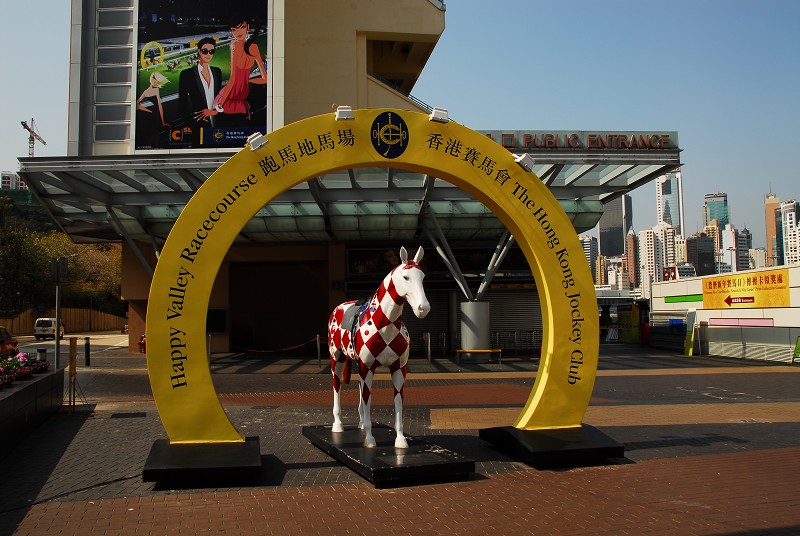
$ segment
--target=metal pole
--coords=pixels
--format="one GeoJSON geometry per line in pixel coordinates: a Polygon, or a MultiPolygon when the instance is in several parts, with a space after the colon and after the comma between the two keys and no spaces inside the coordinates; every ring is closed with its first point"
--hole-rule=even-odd
{"type": "Polygon", "coordinates": [[[88,367],[90,366],[90,337],[84,337],[84,348],[85,366],[88,367]]]}
{"type": "Polygon", "coordinates": [[[322,368],[321,367],[321,349],[320,336],[318,333],[316,336],[317,353],[318,367],[322,368]]]}
{"type": "Polygon", "coordinates": [[[60,343],[61,339],[60,330],[61,317],[60,296],[60,285],[57,281],[55,290],[56,296],[56,321],[54,341],[55,347],[55,370],[59,370],[60,364],[60,343]]]}
{"type": "Polygon", "coordinates": [[[69,395],[70,413],[74,410],[76,394],[76,383],[77,369],[76,365],[77,343],[77,338],[71,336],[70,340],[69,355],[69,395]]]}
{"type": "Polygon", "coordinates": [[[429,366],[431,363],[432,358],[431,353],[431,335],[428,331],[428,333],[425,333],[426,349],[428,361],[429,366]]]}

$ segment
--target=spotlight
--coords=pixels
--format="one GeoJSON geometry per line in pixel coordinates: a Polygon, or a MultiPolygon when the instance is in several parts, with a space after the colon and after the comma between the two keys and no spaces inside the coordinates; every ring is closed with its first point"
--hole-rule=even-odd
{"type": "Polygon", "coordinates": [[[335,120],[354,120],[354,115],[353,110],[351,106],[337,106],[335,114],[335,120]]]}
{"type": "Polygon", "coordinates": [[[247,139],[247,143],[252,151],[255,152],[263,147],[268,144],[268,140],[260,133],[257,132],[250,135],[247,139]]]}
{"type": "Polygon", "coordinates": [[[446,123],[449,121],[447,109],[441,108],[433,108],[433,110],[429,116],[429,120],[436,122],[446,123]]]}
{"type": "Polygon", "coordinates": [[[527,154],[515,155],[514,154],[516,163],[520,165],[524,169],[532,173],[535,162],[531,156],[527,154]]]}

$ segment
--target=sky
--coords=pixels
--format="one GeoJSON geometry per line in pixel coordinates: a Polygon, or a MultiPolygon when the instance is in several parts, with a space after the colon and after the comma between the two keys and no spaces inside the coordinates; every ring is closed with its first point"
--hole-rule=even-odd
{"type": "MultiPolygon", "coordinates": [[[[752,230],[754,247],[765,247],[763,198],[771,189],[781,200],[800,199],[800,173],[795,165],[800,151],[800,0],[572,0],[568,2],[530,0],[451,0],[446,3],[446,28],[412,94],[430,105],[449,109],[450,117],[476,130],[600,130],[678,131],[682,153],[686,234],[702,230],[702,206],[705,193],[727,192],[733,226],[752,230]]],[[[0,170],[18,171],[17,157],[28,155],[28,137],[19,122],[33,119],[47,145],[36,144],[35,156],[62,156],[66,154],[68,92],[70,8],[68,0],[43,0],[39,2],[14,2],[14,9],[3,9],[0,31],[6,54],[0,55],[0,67],[5,83],[0,85],[3,125],[0,129],[0,170]]],[[[654,182],[632,192],[636,232],[656,224],[654,182]]]]}

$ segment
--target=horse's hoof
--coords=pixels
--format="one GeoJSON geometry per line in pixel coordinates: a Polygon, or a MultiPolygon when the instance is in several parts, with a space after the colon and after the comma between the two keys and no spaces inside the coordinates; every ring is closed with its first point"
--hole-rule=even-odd
{"type": "Polygon", "coordinates": [[[408,444],[405,438],[401,438],[397,437],[395,443],[395,448],[408,448],[408,444]]]}
{"type": "Polygon", "coordinates": [[[344,428],[342,424],[340,423],[334,423],[332,427],[332,432],[337,433],[339,433],[344,432],[344,428]]]}
{"type": "Polygon", "coordinates": [[[366,440],[365,438],[364,446],[367,448],[375,448],[376,446],[376,442],[374,438],[367,438],[366,440]]]}

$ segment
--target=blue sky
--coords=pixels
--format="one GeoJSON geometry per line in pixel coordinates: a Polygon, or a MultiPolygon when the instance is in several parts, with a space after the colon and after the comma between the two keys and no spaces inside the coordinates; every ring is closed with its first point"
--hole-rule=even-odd
{"type": "MultiPolygon", "coordinates": [[[[687,232],[693,232],[702,225],[701,210],[704,193],[727,191],[733,224],[740,228],[746,225],[753,233],[755,246],[765,246],[763,197],[771,188],[781,199],[800,198],[800,176],[796,164],[800,143],[800,0],[666,0],[662,1],[628,0],[551,2],[527,0],[504,1],[452,0],[447,2],[446,29],[412,94],[431,105],[447,108],[454,119],[475,129],[520,130],[673,130],[679,133],[682,154],[687,232]]],[[[0,19],[4,49],[0,61],[5,83],[0,86],[4,125],[0,132],[0,169],[17,171],[17,156],[27,156],[27,136],[19,123],[33,117],[48,146],[36,145],[36,156],[66,155],[70,10],[68,0],[18,3],[0,19]]],[[[637,231],[655,224],[655,191],[652,183],[634,192],[634,224],[637,231]]]]}

